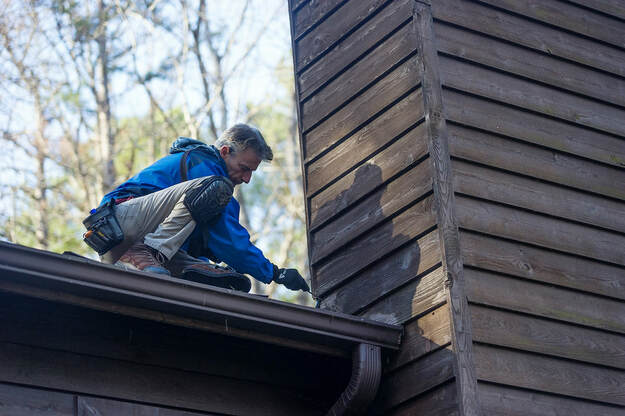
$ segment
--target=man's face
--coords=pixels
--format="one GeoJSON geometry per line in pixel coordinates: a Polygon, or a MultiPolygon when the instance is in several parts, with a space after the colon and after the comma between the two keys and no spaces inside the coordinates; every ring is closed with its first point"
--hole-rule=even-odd
{"type": "Polygon", "coordinates": [[[220,154],[225,162],[228,174],[230,179],[234,185],[238,185],[244,182],[247,183],[251,180],[252,174],[258,167],[261,161],[261,160],[252,148],[248,148],[242,151],[235,153],[231,153],[229,146],[222,146],[220,149],[220,154]]]}

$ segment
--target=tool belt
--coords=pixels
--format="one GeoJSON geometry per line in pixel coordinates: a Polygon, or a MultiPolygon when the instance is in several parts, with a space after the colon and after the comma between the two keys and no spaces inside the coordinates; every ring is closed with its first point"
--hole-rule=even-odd
{"type": "Polygon", "coordinates": [[[123,232],[115,215],[114,210],[115,201],[111,200],[109,202],[91,211],[91,213],[83,222],[87,230],[83,235],[84,242],[97,252],[99,255],[103,255],[112,248],[123,241],[124,237],[123,232]]]}

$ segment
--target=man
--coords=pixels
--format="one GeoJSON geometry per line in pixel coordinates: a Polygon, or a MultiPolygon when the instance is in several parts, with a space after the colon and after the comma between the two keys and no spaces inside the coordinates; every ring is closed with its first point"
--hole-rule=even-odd
{"type": "MultiPolygon", "coordinates": [[[[185,274],[202,275],[233,280],[240,275],[197,258],[205,257],[224,262],[238,272],[248,274],[265,284],[274,281],[291,289],[309,291],[308,286],[297,270],[281,268],[273,264],[249,241],[249,233],[238,222],[240,205],[232,195],[234,187],[249,181],[261,162],[273,160],[273,153],[258,129],[244,124],[237,124],[225,131],[212,147],[189,138],[179,138],[172,147],[171,154],[159,160],[122,184],[103,198],[102,205],[112,200],[115,204],[115,215],[124,234],[123,241],[101,256],[103,262],[119,264],[127,268],[177,276],[185,274]]],[[[248,287],[238,288],[249,291],[249,281],[246,277],[248,287]]]]}

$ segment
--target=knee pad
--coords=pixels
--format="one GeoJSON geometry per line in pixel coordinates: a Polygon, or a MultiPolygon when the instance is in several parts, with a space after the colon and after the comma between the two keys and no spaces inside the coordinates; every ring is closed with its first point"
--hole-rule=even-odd
{"type": "Polygon", "coordinates": [[[186,192],[183,202],[191,214],[193,219],[199,224],[204,225],[210,224],[217,220],[223,212],[232,197],[234,188],[230,180],[222,176],[209,176],[202,180],[200,184],[186,192]]]}

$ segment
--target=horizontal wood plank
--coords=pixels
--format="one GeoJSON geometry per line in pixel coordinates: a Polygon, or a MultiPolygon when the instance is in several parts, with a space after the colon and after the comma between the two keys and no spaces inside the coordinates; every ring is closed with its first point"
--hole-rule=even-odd
{"type": "Polygon", "coordinates": [[[8,416],[74,416],[74,396],[70,394],[24,387],[0,383],[0,414],[8,416]]]}
{"type": "Polygon", "coordinates": [[[578,5],[593,9],[623,20],[625,20],[625,3],[622,2],[622,0],[567,0],[573,3],[578,4],[578,5]]]}
{"type": "Polygon", "coordinates": [[[493,238],[468,232],[461,232],[461,245],[463,260],[465,265],[547,283],[625,300],[625,270],[618,267],[591,261],[586,259],[545,250],[527,245],[493,238]]]}
{"type": "Polygon", "coordinates": [[[486,381],[564,395],[620,405],[625,404],[625,375],[625,371],[600,368],[590,365],[508,350],[500,349],[478,344],[474,346],[475,365],[478,378],[486,381]]]}
{"type": "MultiPolygon", "coordinates": [[[[129,416],[199,416],[196,412],[190,412],[132,403],[93,397],[80,396],[77,400],[77,416],[106,416],[110,415],[129,416]]],[[[220,416],[215,413],[208,413],[202,412],[201,415],[214,416],[220,416]]]]}
{"type": "Polygon", "coordinates": [[[460,161],[453,161],[453,168],[454,190],[460,193],[520,207],[539,212],[620,232],[625,233],[625,202],[620,202],[561,187],[554,185],[460,161]]]}
{"type": "MultiPolygon", "coordinates": [[[[341,175],[369,158],[375,153],[384,148],[396,138],[411,128],[422,116],[423,102],[420,89],[418,89],[349,137],[333,149],[306,167],[308,196],[313,195],[341,175]]],[[[427,149],[425,137],[425,127],[421,126],[406,134],[413,143],[411,154],[418,159],[425,155],[427,149]]],[[[352,177],[347,177],[341,184],[335,185],[337,190],[345,186],[345,181],[349,181],[352,177]]],[[[329,194],[334,192],[330,189],[329,194]]]]}
{"type": "Polygon", "coordinates": [[[419,415],[430,416],[460,416],[459,404],[457,398],[457,387],[455,382],[451,382],[435,388],[416,398],[409,401],[394,409],[389,410],[383,413],[386,416],[415,416],[419,415]]]}
{"type": "Polygon", "coordinates": [[[555,89],[502,73],[489,70],[469,63],[456,60],[446,56],[439,56],[441,80],[443,85],[449,87],[549,116],[559,118],[580,125],[596,129],[625,138],[625,109],[615,107],[555,89]]]}
{"type": "MultiPolygon", "coordinates": [[[[425,139],[426,131],[424,124],[420,125],[409,131],[402,137],[369,160],[363,165],[347,174],[320,193],[310,198],[310,230],[313,231],[331,217],[338,214],[368,193],[422,158],[427,153],[427,144],[425,139]]],[[[415,168],[424,176],[416,182],[431,182],[431,174],[426,170],[430,163],[426,159],[415,168]]]]}
{"type": "Polygon", "coordinates": [[[300,7],[304,4],[310,1],[311,0],[289,0],[289,6],[290,4],[289,10],[293,11],[294,10],[298,9],[300,7]]]}
{"type": "Polygon", "coordinates": [[[313,278],[317,285],[317,296],[321,296],[337,285],[386,255],[403,244],[408,242],[435,225],[435,219],[432,209],[433,198],[430,196],[411,207],[397,216],[375,228],[365,237],[347,245],[336,252],[325,262],[317,267],[313,267],[313,278]]]}
{"type": "Polygon", "coordinates": [[[606,416],[622,416],[625,408],[618,406],[603,405],[599,403],[591,402],[570,398],[511,388],[503,386],[485,383],[478,383],[479,396],[484,414],[491,416],[606,416]]]}
{"type": "Polygon", "coordinates": [[[432,2],[432,10],[434,18],[496,37],[575,62],[625,77],[625,51],[605,44],[535,22],[472,1],[462,0],[438,0],[432,2]]]}
{"type": "Polygon", "coordinates": [[[615,137],[558,120],[506,106],[449,90],[443,90],[443,97],[445,105],[445,115],[447,119],[467,126],[479,128],[521,140],[618,167],[625,168],[625,146],[623,140],[615,137]],[[498,114],[492,118],[491,114],[498,114]]]}
{"type": "Polygon", "coordinates": [[[315,402],[299,400],[294,393],[267,385],[226,378],[140,365],[112,360],[7,343],[0,343],[0,365],[2,369],[0,381],[107,397],[173,407],[182,409],[220,413],[229,413],[235,404],[240,415],[284,415],[303,414],[318,415],[321,409],[315,409],[315,402]],[[240,397],[247,397],[243,402],[240,397]]]}
{"type": "MultiPolygon", "coordinates": [[[[296,65],[296,69],[298,72],[324,52],[335,44],[355,27],[377,11],[388,0],[351,0],[330,15],[318,25],[315,29],[296,41],[295,47],[296,65]]],[[[325,9],[325,4],[336,5],[336,0],[330,2],[324,1],[309,2],[314,3],[325,9]]]]}
{"type": "Polygon", "coordinates": [[[527,316],[479,306],[473,304],[470,308],[473,336],[474,341],[521,350],[597,364],[621,369],[625,369],[625,335],[618,335],[527,316]]]}
{"type": "MultiPolygon", "coordinates": [[[[348,242],[366,233],[373,227],[409,204],[422,197],[432,190],[431,171],[428,159],[373,193],[345,212],[339,217],[333,220],[323,227],[311,232],[311,264],[315,264],[322,259],[348,242]]],[[[352,186],[373,187],[380,179],[380,168],[374,164],[367,164],[356,171],[355,182],[352,186]],[[370,177],[375,178],[369,183],[362,183],[361,178],[370,177]]],[[[343,195],[339,194],[336,201],[330,201],[333,206],[346,204],[350,201],[344,201],[343,195]]],[[[345,193],[350,196],[356,194],[359,190],[352,191],[350,187],[345,193]]]]}
{"type": "Polygon", "coordinates": [[[409,320],[445,303],[446,301],[446,291],[444,285],[446,277],[441,266],[421,278],[410,282],[395,292],[369,307],[358,315],[370,319],[391,324],[402,324],[409,320]]]}
{"type": "Polygon", "coordinates": [[[584,36],[614,45],[625,49],[625,23],[613,18],[584,9],[563,1],[556,0],[547,2],[539,0],[478,0],[482,3],[505,9],[514,13],[574,32],[578,33],[584,36]]]}
{"type": "Polygon", "coordinates": [[[451,343],[451,339],[450,316],[449,305],[445,304],[431,312],[406,324],[404,328],[401,349],[390,357],[389,361],[384,367],[384,372],[390,372],[431,352],[442,347],[447,346],[451,343]]]}
{"type": "Polygon", "coordinates": [[[345,4],[348,0],[327,0],[323,1],[310,1],[304,5],[300,0],[299,5],[294,5],[294,8],[299,7],[299,9],[292,14],[294,23],[294,36],[296,39],[301,36],[301,34],[305,32],[335,9],[340,7],[345,4]]]}
{"type": "Polygon", "coordinates": [[[457,195],[456,199],[458,224],[464,229],[553,249],[563,252],[579,255],[620,265],[625,265],[625,236],[587,226],[523,211],[510,207],[493,204],[457,195]]]}
{"type": "Polygon", "coordinates": [[[469,301],[477,304],[491,306],[557,320],[625,334],[625,302],[618,301],[560,288],[544,285],[483,271],[471,269],[465,269],[465,276],[467,280],[467,291],[469,301]]]}
{"type": "Polygon", "coordinates": [[[322,308],[351,314],[355,314],[394,290],[428,271],[441,263],[441,255],[437,229],[400,249],[385,256],[379,261],[366,269],[342,286],[326,294],[321,301],[322,308]]]}
{"type": "Polygon", "coordinates": [[[597,71],[538,52],[455,27],[441,22],[435,26],[435,31],[438,50],[442,52],[544,83],[614,104],[625,106],[625,80],[619,77],[597,71]]]}
{"type": "Polygon", "coordinates": [[[394,407],[428,390],[449,380],[454,377],[453,364],[455,358],[450,346],[437,351],[409,364],[387,375],[382,377],[381,384],[374,406],[374,413],[379,413],[384,410],[394,407]]]}
{"type": "MultiPolygon", "coordinates": [[[[401,104],[394,102],[418,85],[418,73],[416,59],[410,59],[374,85],[353,101],[311,131],[303,134],[305,163],[308,163],[324,151],[340,142],[347,136],[351,135],[365,123],[369,121],[391,105],[396,106],[401,104]]],[[[421,93],[418,89],[410,99],[415,100],[414,109],[404,108],[404,111],[412,113],[414,117],[403,117],[409,120],[405,123],[406,127],[415,123],[423,117],[423,108],[422,99],[417,99],[421,93]]],[[[390,114],[394,114],[393,119],[397,117],[395,112],[391,111],[390,114]]]]}
{"type": "Polygon", "coordinates": [[[320,59],[316,61],[298,76],[299,94],[300,101],[305,99],[322,85],[330,81],[340,72],[353,63],[381,40],[385,38],[411,17],[412,0],[396,0],[384,8],[368,22],[339,43],[320,59]]]}
{"type": "Polygon", "coordinates": [[[416,45],[412,31],[412,25],[406,25],[352,66],[301,104],[300,116],[303,131],[307,131],[321,120],[341,106],[388,71],[392,67],[415,51],[416,45]]]}
{"type": "Polygon", "coordinates": [[[502,137],[448,123],[448,128],[450,143],[450,151],[453,157],[460,158],[517,173],[551,182],[610,197],[625,200],[625,170],[595,163],[555,151],[544,149],[510,140],[502,137]]]}

